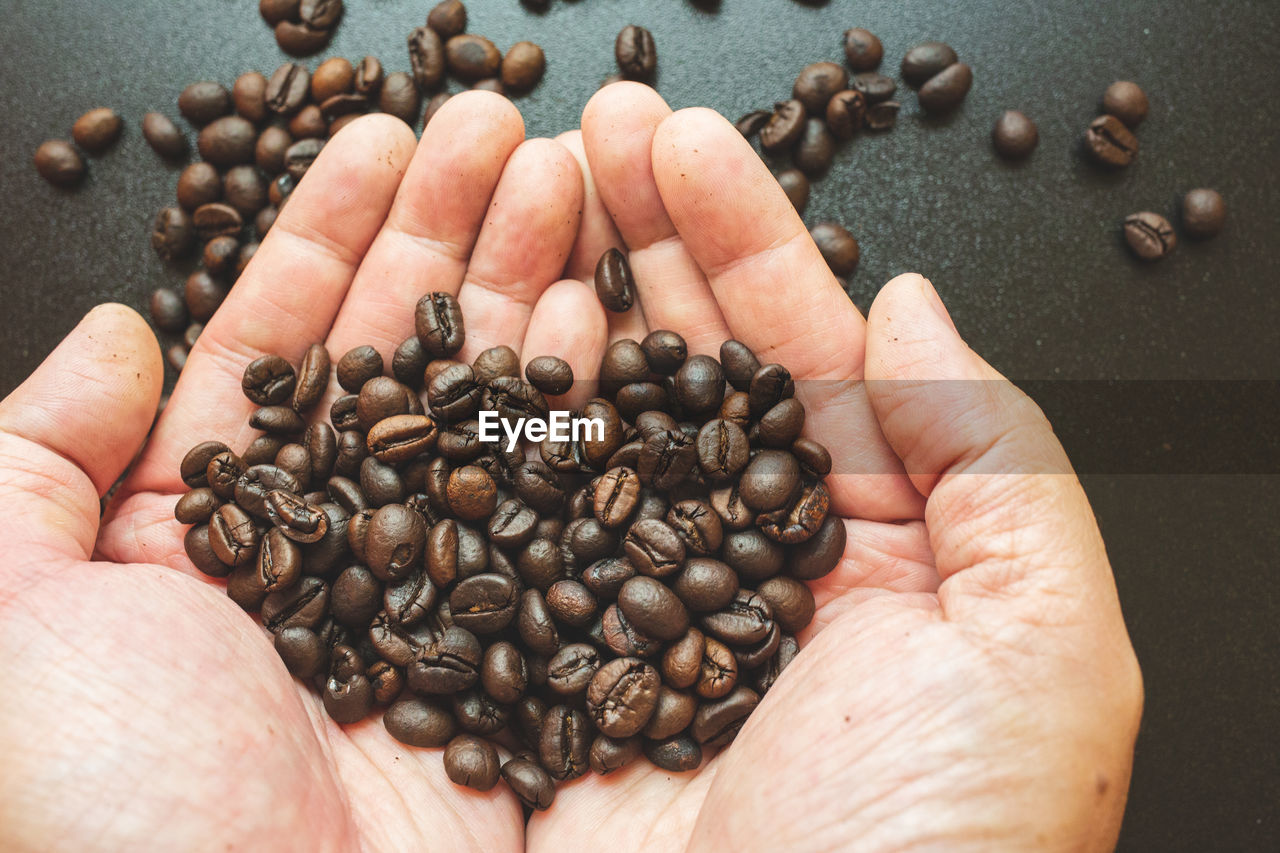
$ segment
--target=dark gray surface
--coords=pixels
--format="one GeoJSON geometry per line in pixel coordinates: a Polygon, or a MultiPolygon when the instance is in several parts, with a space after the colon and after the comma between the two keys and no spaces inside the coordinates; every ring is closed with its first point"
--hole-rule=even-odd
{"type": "MultiPolygon", "coordinates": [[[[643,23],[656,34],[661,70],[658,88],[675,106],[710,105],[733,117],[787,95],[796,72],[808,61],[840,58],[840,32],[864,25],[883,39],[890,74],[907,46],[936,37],[949,41],[975,70],[975,87],[960,113],[941,123],[920,119],[913,94],[900,88],[904,116],[893,134],[860,138],[843,149],[831,176],[816,186],[807,220],[839,219],[859,236],[864,259],[850,290],[864,311],[882,282],[899,271],[930,274],[973,347],[1014,379],[1265,380],[1264,391],[1280,376],[1278,198],[1280,7],[1274,0],[1207,0],[907,2],[887,0],[808,6],[786,0],[730,0],[718,5],[669,0],[554,0],[549,14],[532,15],[512,0],[472,0],[471,27],[504,47],[525,37],[545,46],[550,68],[540,89],[520,102],[531,134],[548,135],[576,126],[581,106],[612,68],[612,37],[624,23],[643,23]],[[1203,184],[1221,190],[1231,210],[1226,233],[1148,268],[1130,260],[1118,240],[1120,217],[1141,208],[1172,215],[1181,192],[1203,184]],[[1117,175],[1102,174],[1080,160],[1077,139],[1113,79],[1138,80],[1153,100],[1136,166],[1117,175]],[[991,124],[1007,108],[1023,109],[1039,123],[1042,142],[1029,164],[1011,167],[995,160],[987,140],[991,124]]],[[[1173,465],[1146,464],[1166,446],[1194,449],[1202,434],[1190,426],[1171,438],[1128,427],[1137,462],[1104,458],[1082,468],[1110,548],[1125,609],[1146,675],[1148,702],[1122,847],[1135,850],[1277,849],[1280,605],[1274,584],[1280,484],[1273,460],[1253,471],[1251,457],[1188,452],[1173,465]]],[[[91,305],[110,298],[141,307],[150,289],[181,280],[157,261],[146,242],[150,219],[171,197],[178,169],[162,167],[137,132],[142,113],[157,108],[176,116],[176,93],[193,79],[232,80],[249,67],[269,71],[284,60],[250,0],[0,1],[0,190],[0,304],[5,305],[0,392],[11,390],[91,305]],[[38,180],[28,159],[40,140],[66,134],[79,113],[98,105],[113,105],[129,122],[122,144],[91,163],[91,177],[78,192],[58,192],[38,180]]],[[[430,2],[351,1],[330,54],[381,56],[390,70],[407,69],[403,35],[422,21],[430,2]]],[[[1062,431],[1068,447],[1086,456],[1127,423],[1123,390],[1114,411],[1096,405],[1062,431]]],[[[1250,387],[1225,383],[1239,419],[1275,433],[1275,407],[1249,408],[1250,387]]],[[[1052,393],[1050,412],[1072,415],[1072,393],[1052,393]]],[[[1177,404],[1176,384],[1141,387],[1177,404]]]]}

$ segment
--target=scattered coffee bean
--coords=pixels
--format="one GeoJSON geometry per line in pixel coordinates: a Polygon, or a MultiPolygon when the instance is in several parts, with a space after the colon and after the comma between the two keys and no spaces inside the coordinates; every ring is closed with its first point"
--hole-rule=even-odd
{"type": "Polygon", "coordinates": [[[1183,199],[1182,208],[1182,223],[1187,235],[1195,239],[1205,239],[1213,237],[1222,230],[1226,215],[1225,203],[1221,195],[1215,190],[1206,188],[1200,188],[1189,191],[1183,199]]]}
{"type": "Polygon", "coordinates": [[[73,141],[83,149],[92,154],[100,154],[116,142],[123,130],[123,121],[112,109],[104,107],[88,111],[75,122],[72,131],[73,141]]]}
{"type": "Polygon", "coordinates": [[[858,242],[849,231],[837,223],[826,222],[817,224],[810,230],[810,234],[827,264],[836,276],[851,276],[856,270],[860,259],[860,248],[858,242]]]}
{"type": "Polygon", "coordinates": [[[602,255],[597,264],[594,279],[596,292],[602,304],[610,311],[623,314],[633,306],[635,299],[635,287],[627,257],[615,248],[610,248],[602,255]]]}
{"type": "Polygon", "coordinates": [[[856,72],[863,72],[872,71],[878,68],[883,58],[883,47],[879,38],[866,29],[860,28],[853,28],[844,32],[844,48],[847,64],[856,72]]]}
{"type": "Polygon", "coordinates": [[[144,116],[141,126],[143,135],[148,144],[158,155],[168,160],[176,160],[182,158],[188,151],[187,141],[173,121],[167,116],[158,112],[149,112],[144,116]]]}
{"type": "Polygon", "coordinates": [[[1114,168],[1128,166],[1138,154],[1138,140],[1120,120],[1110,114],[1098,117],[1090,123],[1085,135],[1086,149],[1098,164],[1114,168]]]}
{"type": "Polygon", "coordinates": [[[657,57],[655,41],[650,31],[641,26],[628,25],[620,31],[615,41],[615,56],[619,70],[625,79],[643,82],[651,81],[657,69],[657,57]]]}
{"type": "Polygon", "coordinates": [[[1161,259],[1173,252],[1177,245],[1176,235],[1168,220],[1158,214],[1150,212],[1139,212],[1126,217],[1123,224],[1123,233],[1127,243],[1136,256],[1145,261],[1153,261],[1161,259]]]}
{"type": "Polygon", "coordinates": [[[1146,94],[1137,84],[1127,81],[1118,81],[1111,84],[1104,93],[1102,105],[1104,113],[1114,116],[1131,129],[1135,128],[1148,116],[1149,104],[1146,94]]]}
{"type": "Polygon", "coordinates": [[[81,182],[86,174],[86,168],[84,160],[71,144],[63,140],[54,139],[42,143],[34,154],[35,167],[40,176],[50,183],[62,187],[72,187],[81,182]]]}
{"type": "Polygon", "coordinates": [[[1018,111],[1005,111],[997,121],[992,132],[992,143],[997,153],[1002,157],[1013,160],[1024,159],[1033,152],[1039,141],[1038,130],[1034,122],[1024,114],[1018,111]]]}

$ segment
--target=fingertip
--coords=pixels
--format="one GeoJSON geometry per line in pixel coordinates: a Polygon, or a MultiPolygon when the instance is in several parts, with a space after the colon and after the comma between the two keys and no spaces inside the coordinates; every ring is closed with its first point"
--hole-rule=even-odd
{"type": "Polygon", "coordinates": [[[589,100],[583,111],[582,126],[584,133],[590,133],[605,128],[610,121],[624,118],[629,115],[646,115],[656,111],[665,115],[670,113],[670,108],[662,97],[650,86],[630,81],[621,81],[601,88],[589,100]]]}
{"type": "Polygon", "coordinates": [[[599,367],[608,340],[608,319],[594,289],[576,279],[562,279],[549,286],[541,295],[534,307],[522,348],[522,362],[524,366],[535,357],[554,354],[569,363],[575,375],[575,385],[568,394],[553,398],[553,402],[571,408],[578,408],[595,394],[599,367]]]}
{"type": "Polygon", "coordinates": [[[522,115],[513,102],[506,96],[484,90],[473,89],[451,96],[434,116],[433,121],[440,116],[452,116],[456,113],[471,116],[480,116],[488,120],[519,127],[523,134],[524,124],[522,115]]]}

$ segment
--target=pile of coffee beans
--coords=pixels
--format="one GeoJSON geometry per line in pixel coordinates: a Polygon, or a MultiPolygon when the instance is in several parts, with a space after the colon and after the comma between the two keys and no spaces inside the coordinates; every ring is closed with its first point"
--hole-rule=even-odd
{"type": "MultiPolygon", "coordinates": [[[[514,44],[505,56],[487,38],[466,33],[467,10],[459,0],[445,0],[431,9],[425,26],[414,29],[406,39],[410,71],[386,72],[379,58],[368,55],[355,64],[342,57],[327,58],[312,71],[300,63],[286,63],[268,76],[254,70],[239,76],[230,90],[216,81],[200,81],[185,88],[178,99],[179,114],[198,131],[198,161],[191,163],[178,177],[176,205],[160,210],[151,228],[152,247],[163,261],[175,263],[196,255],[202,265],[188,276],[181,294],[166,286],[153,292],[149,301],[154,327],[177,338],[165,348],[167,362],[181,371],[189,350],[257,249],[295,187],[324,146],[326,140],[355,118],[369,112],[386,112],[414,126],[422,114],[424,126],[450,95],[441,89],[450,75],[477,88],[512,94],[528,92],[539,83],[546,68],[542,48],[528,41],[514,44]],[[430,96],[424,115],[421,102],[430,96]]],[[[343,5],[299,1],[274,3],[263,0],[262,15],[293,40],[305,30],[328,34],[337,23],[343,5]]],[[[37,169],[51,181],[74,184],[84,173],[83,161],[69,144],[51,140],[36,154],[37,169]]],[[[162,113],[149,113],[142,122],[143,135],[152,148],[166,160],[179,160],[189,152],[186,139],[175,123],[162,113]]],[[[76,138],[90,140],[87,150],[106,136],[107,116],[120,123],[109,110],[94,110],[77,122],[76,138]]]]}
{"type": "Polygon", "coordinates": [[[801,433],[806,415],[783,365],[762,365],[744,344],[728,340],[717,358],[688,354],[684,339],[669,330],[611,344],[600,367],[600,395],[572,414],[598,426],[568,439],[528,430],[537,448],[485,441],[485,417],[547,419],[550,395],[563,394],[575,384],[572,368],[555,355],[533,358],[521,379],[517,354],[505,346],[486,350],[470,365],[452,359],[464,343],[463,313],[451,295],[431,292],[416,305],[415,333],[396,350],[388,377],[380,353],[365,345],[343,355],[333,371],[343,390],[324,421],[307,424],[306,416],[326,395],[332,365],[323,345],[312,345],[297,368],[279,356],[261,356],[246,367],[241,386],[256,408],[249,422],[264,433],[239,454],[217,440],[197,444],[180,464],[187,491],[174,508],[193,565],[227,582],[228,596],[261,619],[289,671],[315,687],[334,721],[353,724],[381,707],[387,732],[407,745],[446,748],[447,774],[457,783],[487,791],[501,775],[527,806],[550,807],[556,781],[616,770],[642,754],[659,767],[678,773],[698,767],[704,749],[727,744],[797,652],[795,635],[811,621],[816,603],[806,583],[833,570],[845,549],[845,526],[829,509],[830,454],[801,433]],[[494,742],[515,755],[501,765],[494,742]]]}
{"type": "MultiPolygon", "coordinates": [[[[1122,234],[1133,253],[1141,260],[1150,261],[1160,260],[1172,253],[1177,247],[1177,236],[1171,223],[1162,215],[1149,211],[1143,211],[1126,216],[1122,225],[1122,234]]],[[[1181,212],[1183,229],[1190,238],[1202,240],[1211,238],[1220,232],[1225,222],[1226,208],[1223,198],[1217,191],[1207,188],[1198,188],[1190,191],[1183,198],[1181,212]]]]}
{"type": "Polygon", "coordinates": [[[87,172],[87,167],[84,158],[76,147],[90,154],[102,154],[118,140],[123,129],[123,121],[111,108],[101,107],[88,111],[74,122],[71,135],[75,145],[63,139],[50,139],[39,145],[32,160],[39,175],[53,185],[65,188],[73,187],[82,182],[87,172]]]}
{"type": "Polygon", "coordinates": [[[259,11],[264,21],[273,28],[276,41],[282,50],[294,56],[308,56],[323,50],[329,43],[344,11],[344,0],[259,0],[259,11]]]}

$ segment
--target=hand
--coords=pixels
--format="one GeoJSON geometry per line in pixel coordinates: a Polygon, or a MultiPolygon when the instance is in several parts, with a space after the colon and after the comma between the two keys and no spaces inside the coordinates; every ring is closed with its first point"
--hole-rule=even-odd
{"type": "Polygon", "coordinates": [[[727,121],[707,110],[672,112],[651,88],[620,83],[598,93],[585,110],[582,133],[589,195],[582,232],[628,248],[646,326],[679,331],[694,351],[712,354],[731,336],[791,370],[808,413],[805,433],[831,449],[833,510],[846,519],[849,545],[840,566],[813,586],[819,608],[814,624],[800,637],[803,650],[762,701],[733,744],[692,773],[675,775],[641,762],[605,777],[587,777],[561,789],[555,808],[530,820],[528,839],[532,850],[585,849],[606,838],[612,850],[991,849],[1105,849],[1119,832],[1142,701],[1141,679],[1121,616],[1105,551],[1082,490],[1040,410],[963,344],[930,283],[915,275],[899,276],[882,289],[865,322],[838,286],[768,169],[727,121]]]}
{"type": "Polygon", "coordinates": [[[450,849],[511,850],[523,845],[522,808],[504,784],[483,795],[451,784],[442,770],[441,751],[406,748],[387,735],[378,716],[344,728],[329,721],[317,697],[289,676],[261,628],[226,597],[224,584],[196,573],[182,548],[183,526],[173,520],[180,459],[198,441],[217,438],[242,451],[253,435],[239,380],[248,361],[273,351],[297,363],[310,342],[325,341],[335,359],[354,345],[371,343],[389,360],[398,343],[413,333],[413,305],[428,290],[456,292],[467,314],[467,360],[494,343],[564,355],[581,375],[594,375],[605,345],[605,318],[592,289],[576,281],[558,281],[578,233],[583,181],[574,158],[558,142],[524,139],[522,120],[511,102],[488,92],[454,97],[433,119],[416,151],[409,127],[384,115],[359,119],[334,138],[291,198],[261,249],[203,334],[134,469],[99,522],[99,499],[136,455],[151,424],[163,380],[157,341],[137,313],[116,305],[93,310],[24,385],[0,405],[0,511],[5,539],[0,584],[0,676],[8,687],[0,709],[0,847],[7,849],[421,849],[441,838],[450,849]]]}

